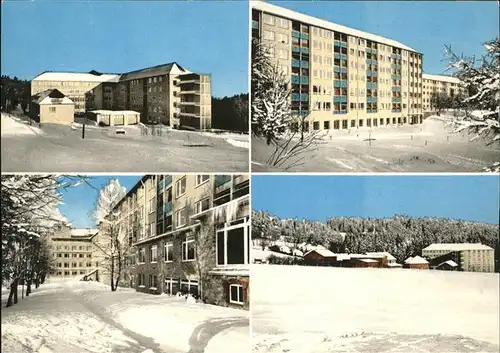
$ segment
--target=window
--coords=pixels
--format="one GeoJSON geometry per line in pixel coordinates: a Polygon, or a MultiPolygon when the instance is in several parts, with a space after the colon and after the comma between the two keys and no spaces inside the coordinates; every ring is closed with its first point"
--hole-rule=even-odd
{"type": "Polygon", "coordinates": [[[185,194],[186,190],[186,177],[183,177],[183,178],[177,181],[176,184],[176,198],[181,196],[185,194]]]}
{"type": "Polygon", "coordinates": [[[243,291],[243,286],[238,284],[231,284],[229,290],[229,301],[230,303],[243,305],[244,304],[243,291]]]}
{"type": "Polygon", "coordinates": [[[184,279],[186,280],[181,280],[181,292],[184,293],[189,293],[197,297],[199,293],[198,292],[198,281],[194,280],[184,279]]]}
{"type": "Polygon", "coordinates": [[[140,248],[139,250],[139,254],[138,263],[145,263],[145,248],[140,248]]]}
{"type": "Polygon", "coordinates": [[[191,261],[195,260],[195,248],[194,239],[189,237],[185,237],[187,238],[182,242],[182,261],[191,261]]]}
{"type": "Polygon", "coordinates": [[[186,225],[187,221],[187,209],[185,208],[182,209],[176,212],[176,228],[178,228],[186,225]]]}
{"type": "Polygon", "coordinates": [[[283,59],[288,59],[288,51],[286,50],[280,49],[282,50],[279,50],[278,54],[278,58],[283,59]]]}
{"type": "Polygon", "coordinates": [[[266,24],[270,25],[274,25],[275,23],[275,17],[271,15],[267,14],[263,14],[263,22],[266,24]]]}
{"type": "Polygon", "coordinates": [[[208,198],[206,198],[196,202],[195,207],[195,213],[197,214],[209,209],[210,207],[210,199],[208,198]]]}
{"type": "Polygon", "coordinates": [[[196,175],[196,186],[197,186],[209,180],[210,176],[208,175],[196,175]]]}
{"type": "Polygon", "coordinates": [[[145,275],[143,274],[138,274],[138,279],[137,279],[139,287],[145,287],[145,275]]]}
{"type": "Polygon", "coordinates": [[[55,113],[56,111],[56,107],[49,107],[49,112],[51,113],[55,113]]]}
{"type": "Polygon", "coordinates": [[[172,278],[166,278],[165,281],[165,293],[172,295],[174,295],[178,293],[180,288],[179,287],[179,280],[175,280],[172,278]]]}
{"type": "Polygon", "coordinates": [[[164,248],[164,261],[167,262],[172,262],[173,260],[173,243],[169,242],[170,243],[165,243],[164,248]]]}
{"type": "Polygon", "coordinates": [[[237,264],[248,264],[248,257],[249,241],[248,230],[249,226],[246,219],[241,222],[232,226],[225,226],[217,231],[216,236],[216,249],[217,265],[221,266],[237,264]]]}
{"type": "Polygon", "coordinates": [[[279,24],[279,25],[281,28],[285,28],[285,29],[289,28],[289,21],[287,19],[283,18],[278,18],[279,24]]]}
{"type": "Polygon", "coordinates": [[[269,31],[265,30],[263,32],[263,38],[270,41],[274,41],[275,37],[275,33],[273,31],[269,31]]]}
{"type": "Polygon", "coordinates": [[[149,285],[151,289],[156,289],[157,287],[157,276],[155,275],[149,275],[149,285]]]}
{"type": "Polygon", "coordinates": [[[278,36],[278,41],[284,44],[288,44],[288,40],[289,40],[287,35],[285,34],[283,34],[279,33],[278,36]]]}
{"type": "Polygon", "coordinates": [[[150,253],[149,255],[151,264],[152,263],[156,263],[157,261],[157,245],[152,245],[150,248],[150,253]]]}

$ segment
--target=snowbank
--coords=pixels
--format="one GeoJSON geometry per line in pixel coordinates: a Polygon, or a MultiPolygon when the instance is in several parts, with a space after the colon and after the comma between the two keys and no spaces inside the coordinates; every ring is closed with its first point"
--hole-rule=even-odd
{"type": "Polygon", "coordinates": [[[1,116],[1,136],[12,136],[34,136],[42,134],[42,130],[34,126],[30,126],[22,120],[6,114],[2,113],[1,116]]]}

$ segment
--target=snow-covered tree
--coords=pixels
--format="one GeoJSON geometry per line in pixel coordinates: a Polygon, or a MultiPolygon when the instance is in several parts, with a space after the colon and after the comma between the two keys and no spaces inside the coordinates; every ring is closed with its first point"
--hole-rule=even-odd
{"type": "Polygon", "coordinates": [[[42,282],[49,271],[51,263],[48,258],[49,246],[45,237],[61,224],[67,224],[67,220],[60,212],[58,208],[62,201],[62,196],[60,190],[80,184],[85,179],[78,177],[68,177],[53,175],[1,175],[1,206],[2,228],[2,284],[8,282],[11,291],[7,302],[7,306],[17,303],[17,287],[20,281],[25,281],[28,285],[27,296],[31,290],[32,280],[37,285],[42,282]]]}
{"type": "Polygon", "coordinates": [[[455,54],[449,45],[445,47],[445,53],[449,59],[448,70],[453,70],[455,75],[465,84],[470,94],[463,102],[469,107],[465,119],[461,120],[457,120],[458,127],[457,132],[468,130],[475,133],[475,138],[481,137],[490,140],[490,143],[500,143],[500,118],[499,114],[500,96],[500,36],[495,39],[484,43],[486,53],[479,58],[455,54]]]}
{"type": "Polygon", "coordinates": [[[99,226],[99,230],[98,234],[93,241],[94,245],[99,249],[101,261],[100,265],[109,273],[111,291],[116,291],[122,272],[124,268],[127,255],[130,246],[128,242],[124,221],[121,212],[114,208],[126,194],[126,190],[117,179],[111,179],[101,189],[95,203],[93,214],[94,219],[99,226]]]}
{"type": "Polygon", "coordinates": [[[253,41],[252,76],[252,90],[251,115],[252,133],[265,138],[268,145],[280,138],[286,130],[289,123],[290,123],[291,111],[289,79],[284,73],[277,62],[273,61],[272,57],[271,48],[258,41],[253,41]]]}

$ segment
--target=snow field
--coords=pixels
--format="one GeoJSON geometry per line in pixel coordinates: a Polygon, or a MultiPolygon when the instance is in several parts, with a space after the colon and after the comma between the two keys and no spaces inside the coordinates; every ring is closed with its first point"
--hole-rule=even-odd
{"type": "MultiPolygon", "coordinates": [[[[289,346],[294,348],[289,352],[325,352],[344,351],[331,348],[329,340],[337,342],[340,338],[359,339],[364,337],[372,339],[378,335],[384,336],[383,342],[388,342],[390,334],[405,335],[454,335],[484,342],[499,348],[499,274],[391,269],[350,269],[345,268],[267,265],[253,265],[252,270],[252,328],[255,352],[275,352],[269,347],[280,347],[276,352],[286,352],[289,346]],[[304,351],[297,348],[302,344],[304,351]]],[[[357,352],[355,347],[350,351],[357,352]]]]}

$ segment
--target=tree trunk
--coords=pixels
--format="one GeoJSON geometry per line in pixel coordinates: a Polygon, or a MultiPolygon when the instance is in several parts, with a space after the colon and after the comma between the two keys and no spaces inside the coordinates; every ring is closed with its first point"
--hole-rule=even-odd
{"type": "Polygon", "coordinates": [[[17,287],[18,279],[16,279],[11,283],[10,287],[10,291],[8,299],[6,305],[6,307],[9,307],[13,305],[12,301],[14,297],[14,304],[18,303],[17,302],[17,287]]]}
{"type": "Polygon", "coordinates": [[[31,288],[32,280],[30,279],[29,278],[27,282],[26,293],[27,298],[31,292],[31,288]]]}
{"type": "Polygon", "coordinates": [[[114,284],[114,258],[112,255],[111,260],[111,272],[110,279],[111,291],[115,291],[114,284]]]}
{"type": "Polygon", "coordinates": [[[44,284],[46,278],[46,274],[44,273],[42,273],[41,276],[40,280],[40,284],[44,284]]]}

